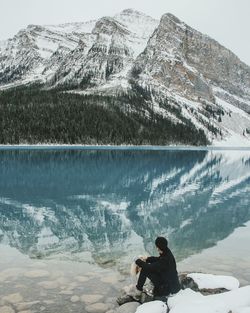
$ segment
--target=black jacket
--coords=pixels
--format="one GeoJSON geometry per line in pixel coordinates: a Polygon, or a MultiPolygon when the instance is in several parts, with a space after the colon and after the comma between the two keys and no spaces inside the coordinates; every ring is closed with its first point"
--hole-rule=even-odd
{"type": "Polygon", "coordinates": [[[145,263],[140,259],[136,259],[136,264],[142,268],[146,272],[156,275],[159,283],[155,286],[154,293],[156,295],[167,295],[171,293],[177,293],[180,289],[180,285],[176,268],[176,261],[171,251],[168,247],[159,257],[148,257],[145,263]]]}

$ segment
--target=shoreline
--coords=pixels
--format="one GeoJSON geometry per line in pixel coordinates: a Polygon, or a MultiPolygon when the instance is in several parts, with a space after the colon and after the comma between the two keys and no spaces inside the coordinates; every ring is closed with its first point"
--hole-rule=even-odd
{"type": "MultiPolygon", "coordinates": [[[[0,262],[1,267],[0,276],[0,284],[2,292],[0,302],[0,313],[2,308],[15,308],[15,312],[21,313],[23,310],[32,313],[42,312],[67,313],[82,312],[87,313],[106,313],[110,311],[114,313],[119,306],[116,301],[123,288],[131,284],[131,276],[127,273],[122,274],[114,268],[103,268],[96,264],[92,264],[54,260],[38,259],[31,259],[27,256],[21,254],[13,248],[6,247],[7,253],[3,253],[3,258],[0,262]],[[20,258],[18,263],[18,254],[20,258]]],[[[195,264],[191,265],[189,270],[183,268],[178,270],[179,275],[187,273],[194,273],[191,269],[196,269],[195,273],[198,273],[195,264]]],[[[225,275],[223,271],[215,273],[210,269],[199,273],[210,273],[216,275],[225,275]]],[[[250,282],[245,285],[240,284],[241,288],[249,288],[250,282]]],[[[232,274],[227,276],[235,277],[238,281],[238,276],[232,274]]]]}
{"type": "Polygon", "coordinates": [[[153,145],[101,145],[67,144],[22,144],[16,145],[8,144],[6,145],[0,145],[0,150],[61,150],[65,149],[70,150],[107,150],[124,151],[122,150],[129,151],[169,151],[176,150],[181,151],[185,150],[194,151],[234,151],[238,150],[245,151],[250,151],[250,146],[199,146],[171,145],[167,146],[153,145]]]}

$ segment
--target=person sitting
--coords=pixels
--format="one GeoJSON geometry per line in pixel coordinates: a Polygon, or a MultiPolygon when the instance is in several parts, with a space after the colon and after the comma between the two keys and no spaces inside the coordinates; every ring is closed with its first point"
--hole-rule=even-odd
{"type": "Polygon", "coordinates": [[[136,265],[141,268],[138,280],[136,286],[134,296],[135,299],[139,299],[143,290],[143,287],[145,283],[147,278],[151,281],[154,287],[153,292],[154,298],[158,298],[164,296],[168,296],[177,293],[180,289],[180,285],[177,271],[176,266],[176,262],[174,257],[171,251],[168,247],[168,242],[166,238],[162,237],[156,237],[155,244],[157,249],[159,253],[159,257],[151,256],[147,257],[145,261],[139,258],[135,261],[136,265]]]}

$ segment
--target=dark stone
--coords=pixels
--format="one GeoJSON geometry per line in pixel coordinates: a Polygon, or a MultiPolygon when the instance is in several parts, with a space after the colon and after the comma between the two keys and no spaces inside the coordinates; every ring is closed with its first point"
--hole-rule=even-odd
{"type": "Polygon", "coordinates": [[[224,288],[223,288],[205,289],[207,288],[199,289],[199,288],[197,284],[191,277],[187,277],[187,275],[190,273],[181,273],[179,276],[180,283],[181,285],[181,289],[184,289],[189,288],[204,295],[220,294],[221,293],[230,291],[224,288]]]}
{"type": "Polygon", "coordinates": [[[181,287],[181,289],[184,289],[189,288],[195,291],[199,291],[198,285],[196,284],[192,278],[188,277],[187,278],[188,273],[183,273],[179,275],[179,279],[181,287]]]}
{"type": "Polygon", "coordinates": [[[117,302],[120,306],[126,303],[131,302],[136,302],[133,298],[132,296],[128,295],[121,295],[123,296],[119,296],[116,301],[117,301],[117,302]]]}

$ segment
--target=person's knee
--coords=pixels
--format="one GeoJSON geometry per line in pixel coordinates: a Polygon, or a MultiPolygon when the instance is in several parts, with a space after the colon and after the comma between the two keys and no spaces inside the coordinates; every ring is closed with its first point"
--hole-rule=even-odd
{"type": "Polygon", "coordinates": [[[140,274],[141,274],[148,277],[149,275],[150,277],[150,274],[147,270],[142,268],[140,272],[140,274]]]}

